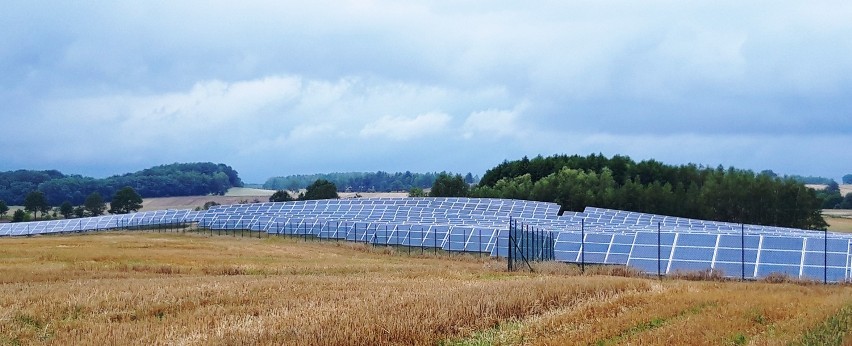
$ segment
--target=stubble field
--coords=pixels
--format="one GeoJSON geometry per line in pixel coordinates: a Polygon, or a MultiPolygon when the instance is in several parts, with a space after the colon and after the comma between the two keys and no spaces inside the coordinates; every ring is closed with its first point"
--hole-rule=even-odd
{"type": "Polygon", "coordinates": [[[374,248],[352,243],[312,242],[279,238],[264,239],[172,233],[119,232],[87,235],[0,239],[0,345],[33,344],[66,345],[72,344],[183,345],[237,344],[410,345],[454,344],[471,345],[502,344],[558,345],[573,344],[729,344],[848,343],[852,318],[852,286],[755,282],[695,281],[615,276],[624,270],[595,268],[583,276],[571,265],[541,264],[537,273],[507,273],[504,262],[471,256],[409,256],[387,248],[374,248]]]}

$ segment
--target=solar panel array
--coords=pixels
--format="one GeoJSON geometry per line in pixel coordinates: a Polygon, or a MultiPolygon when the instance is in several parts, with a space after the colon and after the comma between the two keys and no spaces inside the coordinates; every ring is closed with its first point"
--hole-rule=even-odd
{"type": "Polygon", "coordinates": [[[0,236],[21,236],[51,234],[71,233],[115,229],[122,228],[164,225],[196,222],[205,211],[177,210],[160,210],[117,215],[106,215],[94,217],[17,223],[0,223],[0,236]]]}
{"type": "MultiPolygon", "coordinates": [[[[323,238],[365,242],[373,244],[440,248],[447,251],[479,252],[501,257],[508,256],[509,242],[508,222],[512,218],[530,220],[545,220],[557,214],[560,207],[554,203],[499,199],[441,198],[366,198],[362,199],[325,200],[218,206],[212,208],[199,220],[199,226],[214,229],[245,229],[273,234],[308,235],[323,238]]],[[[539,246],[536,251],[547,247],[539,246]]]]}
{"type": "MultiPolygon", "coordinates": [[[[0,224],[0,236],[48,234],[187,223],[197,223],[201,227],[213,230],[239,230],[365,242],[375,244],[436,248],[452,251],[478,252],[503,257],[509,254],[509,218],[521,221],[526,226],[549,232],[536,241],[550,242],[557,261],[631,266],[650,274],[670,274],[689,271],[712,271],[728,277],[760,278],[777,272],[796,278],[835,281],[850,281],[852,274],[852,235],[832,232],[820,232],[788,228],[728,223],[588,207],[582,212],[568,212],[558,215],[559,206],[554,203],[502,199],[456,198],[364,198],[352,199],[245,204],[217,206],[205,211],[170,210],[66,220],[0,224]]],[[[549,248],[540,244],[531,249],[549,248]]]]}
{"type": "Polygon", "coordinates": [[[556,257],[560,261],[624,265],[639,269],[647,273],[668,275],[680,272],[714,271],[721,276],[755,279],[775,274],[782,274],[793,278],[837,282],[850,281],[852,277],[852,234],[815,231],[767,226],[737,224],[622,211],[589,207],[582,213],[573,213],[561,217],[583,219],[584,229],[559,232],[555,247],[556,257]]]}

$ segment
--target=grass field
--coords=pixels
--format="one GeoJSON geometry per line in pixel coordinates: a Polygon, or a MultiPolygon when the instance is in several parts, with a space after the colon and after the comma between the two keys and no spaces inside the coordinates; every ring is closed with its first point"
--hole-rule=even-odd
{"type": "Polygon", "coordinates": [[[852,218],[846,217],[840,217],[824,216],[825,220],[829,225],[828,230],[838,232],[852,233],[852,218]]]}
{"type": "Polygon", "coordinates": [[[828,209],[823,211],[823,218],[829,225],[828,229],[831,231],[852,233],[852,210],[828,209]]]}
{"type": "Polygon", "coordinates": [[[388,249],[349,243],[304,242],[294,239],[264,239],[165,233],[106,233],[90,235],[0,239],[0,345],[51,344],[167,344],[190,345],[229,344],[461,345],[666,344],[782,344],[802,342],[816,344],[849,342],[852,317],[852,286],[784,283],[663,280],[605,275],[624,271],[598,268],[598,274],[579,275],[575,266],[556,264],[540,265],[537,273],[506,273],[505,262],[469,256],[435,257],[402,255],[388,249]]]}

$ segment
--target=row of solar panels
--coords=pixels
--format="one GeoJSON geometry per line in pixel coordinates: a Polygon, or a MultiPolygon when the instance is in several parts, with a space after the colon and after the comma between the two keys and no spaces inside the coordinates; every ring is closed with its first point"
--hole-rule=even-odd
{"type": "Polygon", "coordinates": [[[497,199],[443,198],[400,198],[374,199],[325,200],[282,203],[264,203],[244,205],[215,206],[204,216],[206,220],[218,219],[226,215],[298,215],[308,217],[331,217],[362,221],[372,221],[426,218],[439,218],[439,216],[454,216],[462,218],[482,216],[478,219],[519,217],[531,219],[547,219],[556,216],[559,210],[559,205],[552,203],[497,199]]]}
{"type": "Polygon", "coordinates": [[[286,222],[292,218],[336,220],[385,224],[420,224],[506,228],[510,218],[521,218],[529,220],[544,220],[557,214],[559,209],[558,205],[551,203],[496,199],[442,198],[400,198],[395,199],[365,199],[318,201],[289,203],[266,203],[251,205],[214,207],[202,217],[199,224],[203,227],[233,227],[233,225],[251,225],[252,229],[264,231],[272,224],[286,222]]]}
{"type": "MultiPolygon", "coordinates": [[[[334,239],[368,243],[376,245],[395,245],[422,248],[438,248],[448,251],[484,253],[497,257],[507,257],[509,248],[509,230],[505,225],[499,227],[420,224],[395,224],[364,222],[352,222],[336,220],[291,218],[259,227],[259,225],[243,225],[231,223],[214,223],[209,226],[211,230],[247,229],[278,235],[310,236],[327,239],[334,239]]],[[[523,253],[539,258],[549,249],[552,253],[555,242],[554,233],[541,231],[527,231],[522,243],[516,244],[516,247],[528,249],[523,253]]]]}
{"type": "MultiPolygon", "coordinates": [[[[636,231],[661,229],[671,231],[686,232],[741,233],[741,232],[772,235],[796,235],[804,237],[823,236],[823,232],[781,227],[757,225],[748,225],[724,222],[702,220],[615,210],[600,208],[588,207],[581,213],[573,213],[578,219],[583,219],[587,229],[606,231],[615,231],[627,229],[636,231]]],[[[828,237],[852,239],[852,234],[829,232],[828,237]]]]}
{"type": "Polygon", "coordinates": [[[795,278],[816,280],[845,281],[852,279],[852,240],[841,238],[782,236],[755,234],[727,234],[667,232],[627,232],[623,233],[599,232],[559,232],[555,246],[555,259],[566,262],[626,265],[653,274],[672,274],[678,272],[714,271],[723,276],[741,278],[760,278],[775,273],[783,274],[795,278]]]}
{"type": "Polygon", "coordinates": [[[15,223],[0,223],[0,236],[20,236],[63,233],[92,231],[131,227],[135,227],[197,222],[205,211],[180,210],[161,210],[117,215],[107,215],[74,219],[69,219],[15,223]]]}

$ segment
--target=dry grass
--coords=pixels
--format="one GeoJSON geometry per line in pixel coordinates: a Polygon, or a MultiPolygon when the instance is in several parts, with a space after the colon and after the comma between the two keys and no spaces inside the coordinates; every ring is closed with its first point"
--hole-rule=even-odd
{"type": "Polygon", "coordinates": [[[261,239],[149,233],[106,233],[95,235],[0,239],[0,344],[169,344],[192,345],[225,344],[344,344],[349,345],[462,343],[467,344],[724,344],[741,340],[763,344],[787,343],[820,326],[852,301],[852,287],[840,286],[644,279],[620,267],[588,267],[584,276],[575,265],[537,264],[537,274],[504,272],[505,262],[469,256],[439,257],[427,255],[411,257],[396,254],[390,249],[350,243],[306,243],[291,239],[261,239]]]}
{"type": "MultiPolygon", "coordinates": [[[[850,302],[849,288],[832,286],[730,282],[726,283],[712,282],[663,281],[652,282],[650,290],[627,290],[612,294],[605,294],[585,300],[574,306],[563,307],[532,318],[501,333],[491,339],[488,344],[560,345],[572,344],[701,345],[744,344],[786,344],[800,340],[805,333],[817,327],[850,302]]],[[[849,340],[849,325],[840,334],[849,340]]]]}
{"type": "Polygon", "coordinates": [[[841,213],[832,214],[826,213],[823,214],[824,219],[829,225],[828,229],[831,231],[840,232],[852,233],[852,211],[842,210],[841,213]]]}

